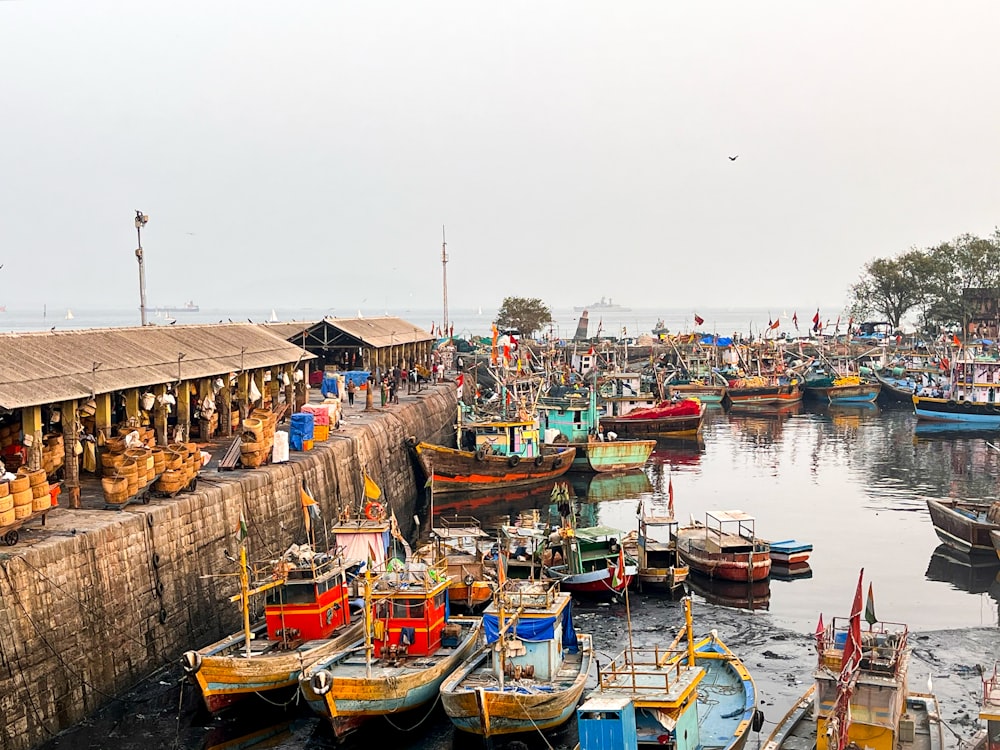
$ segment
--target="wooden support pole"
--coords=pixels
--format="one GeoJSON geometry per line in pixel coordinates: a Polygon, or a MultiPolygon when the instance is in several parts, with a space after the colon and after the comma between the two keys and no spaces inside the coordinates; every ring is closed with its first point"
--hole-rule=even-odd
{"type": "Polygon", "coordinates": [[[176,439],[181,442],[190,440],[191,412],[190,406],[191,390],[189,381],[183,380],[175,388],[177,403],[177,425],[179,433],[179,437],[175,435],[176,439]]]}
{"type": "Polygon", "coordinates": [[[249,392],[250,372],[243,371],[238,374],[237,379],[237,401],[240,419],[240,429],[242,432],[242,426],[249,412],[249,392]]]}
{"type": "Polygon", "coordinates": [[[63,428],[64,460],[64,466],[63,470],[64,484],[68,497],[68,506],[75,509],[80,507],[80,500],[79,459],[76,453],[77,438],[79,433],[78,424],[77,400],[62,402],[61,409],[61,420],[63,428]]]}
{"type": "MultiPolygon", "coordinates": [[[[112,417],[112,398],[110,393],[102,393],[95,396],[96,411],[95,414],[95,438],[102,434],[104,442],[111,437],[112,417]]],[[[98,439],[99,446],[102,440],[98,439]]]]}
{"type": "Polygon", "coordinates": [[[37,470],[41,468],[43,443],[41,406],[30,406],[22,409],[22,430],[24,438],[24,443],[27,450],[27,465],[32,470],[37,470]]]}
{"type": "Polygon", "coordinates": [[[288,404],[288,410],[291,414],[297,411],[297,405],[295,401],[295,395],[296,385],[294,375],[294,365],[290,364],[286,364],[283,368],[283,372],[289,383],[284,388],[284,395],[285,403],[288,404]]]}
{"type": "Polygon", "coordinates": [[[166,395],[166,385],[162,384],[154,387],[153,391],[157,398],[153,410],[153,425],[155,433],[157,445],[165,446],[170,442],[168,432],[168,418],[167,407],[162,401],[162,397],[166,395]]]}
{"type": "Polygon", "coordinates": [[[223,376],[224,384],[221,393],[221,412],[220,417],[222,429],[222,435],[227,438],[232,437],[233,432],[232,425],[232,373],[228,373],[223,376]]]}
{"type": "Polygon", "coordinates": [[[139,401],[140,395],[138,389],[130,389],[125,392],[125,400],[126,418],[128,426],[133,427],[137,427],[141,425],[141,413],[139,401]]]}
{"type": "Polygon", "coordinates": [[[261,395],[260,403],[251,403],[250,406],[251,409],[257,406],[263,407],[263,395],[265,392],[264,375],[264,371],[260,369],[253,371],[251,375],[253,381],[256,386],[257,390],[261,395]]]}
{"type": "MultiPolygon", "coordinates": [[[[201,378],[198,380],[199,420],[199,433],[201,441],[206,442],[212,439],[214,431],[212,425],[212,416],[214,416],[214,411],[208,413],[204,410],[203,405],[207,399],[212,402],[214,407],[214,395],[211,378],[201,378]]],[[[216,416],[216,426],[218,417],[216,416]]]]}
{"type": "Polygon", "coordinates": [[[281,380],[280,378],[281,370],[280,366],[273,366],[270,370],[270,380],[268,384],[270,395],[270,404],[272,411],[277,407],[281,390],[281,380]]]}

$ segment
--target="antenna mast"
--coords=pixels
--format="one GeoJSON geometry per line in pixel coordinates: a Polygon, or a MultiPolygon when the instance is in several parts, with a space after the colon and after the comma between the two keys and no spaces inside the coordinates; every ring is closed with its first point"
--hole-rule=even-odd
{"type": "Polygon", "coordinates": [[[443,335],[449,335],[448,302],[447,275],[447,271],[446,266],[448,261],[448,257],[446,248],[445,229],[444,224],[442,227],[442,258],[443,280],[443,335]]]}

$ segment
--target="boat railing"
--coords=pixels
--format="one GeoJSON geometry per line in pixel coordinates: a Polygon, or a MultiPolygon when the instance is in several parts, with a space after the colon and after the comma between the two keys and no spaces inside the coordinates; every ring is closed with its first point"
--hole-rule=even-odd
{"type": "Polygon", "coordinates": [[[481,532],[481,524],[479,520],[471,516],[462,516],[456,515],[449,517],[439,516],[435,521],[434,533],[444,537],[455,537],[464,535],[465,530],[474,530],[476,536],[481,532]]]}
{"type": "Polygon", "coordinates": [[[669,692],[673,683],[677,681],[682,673],[690,670],[685,660],[686,648],[674,649],[655,646],[647,648],[636,648],[626,649],[605,665],[598,664],[598,686],[600,690],[610,689],[617,690],[628,689],[634,692],[649,692],[664,693],[669,692]]]}
{"type": "MultiPolygon", "coordinates": [[[[904,623],[876,622],[865,629],[861,630],[861,640],[862,654],[860,668],[865,671],[886,674],[896,674],[902,664],[908,648],[908,628],[904,623]]],[[[820,638],[820,646],[824,665],[834,669],[839,669],[850,628],[850,618],[835,618],[820,638]]]]}
{"type": "Polygon", "coordinates": [[[560,591],[558,580],[528,581],[515,581],[509,580],[496,591],[497,604],[503,603],[504,608],[512,610],[523,609],[545,609],[553,605],[560,591]]]}
{"type": "Polygon", "coordinates": [[[998,664],[995,662],[992,674],[983,674],[983,707],[995,710],[1000,710],[1000,672],[998,672],[998,664]]]}
{"type": "Polygon", "coordinates": [[[407,563],[402,563],[397,560],[391,560],[372,567],[373,585],[377,592],[384,593],[403,589],[415,593],[424,590],[428,591],[435,588],[448,579],[446,559],[442,558],[434,561],[411,561],[407,563]]]}

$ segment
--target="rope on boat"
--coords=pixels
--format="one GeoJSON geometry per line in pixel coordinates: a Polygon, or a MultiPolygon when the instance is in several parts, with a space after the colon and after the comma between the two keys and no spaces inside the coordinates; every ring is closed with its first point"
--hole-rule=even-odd
{"type": "Polygon", "coordinates": [[[258,691],[254,691],[254,694],[270,705],[281,708],[285,708],[294,703],[298,704],[301,693],[300,689],[296,689],[290,699],[284,702],[277,702],[267,698],[265,694],[258,691]]]}
{"type": "Polygon", "coordinates": [[[429,717],[438,703],[441,699],[441,693],[439,691],[435,700],[431,703],[426,714],[414,725],[408,728],[401,727],[392,722],[392,721],[387,714],[383,714],[384,720],[392,727],[398,731],[408,732],[416,729],[422,725],[429,717]]]}
{"type": "Polygon", "coordinates": [[[525,715],[542,738],[549,750],[554,750],[553,746],[549,742],[542,731],[534,721],[517,694],[512,694],[512,696],[521,708],[525,715]]]}

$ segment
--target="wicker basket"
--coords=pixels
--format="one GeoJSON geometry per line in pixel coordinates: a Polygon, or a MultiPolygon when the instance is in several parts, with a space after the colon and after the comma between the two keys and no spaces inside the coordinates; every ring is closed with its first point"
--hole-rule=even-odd
{"type": "Polygon", "coordinates": [[[259,451],[249,452],[241,453],[240,463],[247,468],[256,468],[262,465],[263,459],[263,454],[259,451]]]}
{"type": "Polygon", "coordinates": [[[30,489],[33,499],[44,497],[49,498],[50,494],[50,486],[47,481],[38,485],[33,485],[30,489]]]}
{"type": "Polygon", "coordinates": [[[4,481],[0,483],[0,498],[8,496],[10,492],[10,486],[8,482],[4,481]]]}
{"type": "Polygon", "coordinates": [[[262,448],[262,444],[257,442],[242,442],[240,448],[242,454],[257,453],[261,452],[262,448]]]}
{"type": "Polygon", "coordinates": [[[34,496],[30,487],[24,490],[15,492],[12,494],[14,506],[30,506],[34,496]]]}
{"type": "Polygon", "coordinates": [[[102,488],[106,497],[110,493],[118,493],[127,491],[128,480],[125,476],[119,475],[106,477],[102,478],[102,488]]]}
{"type": "Polygon", "coordinates": [[[188,479],[183,472],[174,470],[168,470],[163,473],[155,484],[154,489],[158,491],[172,494],[181,490],[187,483],[188,479]]]}
{"type": "Polygon", "coordinates": [[[29,504],[25,505],[15,505],[13,508],[15,519],[20,519],[27,518],[32,512],[32,506],[30,502],[29,504]]]}
{"type": "Polygon", "coordinates": [[[161,448],[154,448],[152,451],[152,456],[154,464],[154,470],[156,474],[162,474],[166,468],[167,453],[161,448]]]}
{"type": "Polygon", "coordinates": [[[105,492],[105,500],[107,504],[116,505],[124,505],[130,496],[128,490],[124,490],[111,492],[105,492]]]}
{"type": "Polygon", "coordinates": [[[14,506],[13,497],[9,495],[0,498],[0,513],[6,512],[11,510],[14,506]]]}
{"type": "Polygon", "coordinates": [[[36,512],[51,507],[52,504],[50,495],[47,492],[45,496],[43,496],[34,498],[31,506],[32,510],[36,512]]]}
{"type": "Polygon", "coordinates": [[[6,511],[0,512],[0,527],[8,526],[14,523],[16,519],[15,511],[14,511],[13,507],[6,511]]]}

